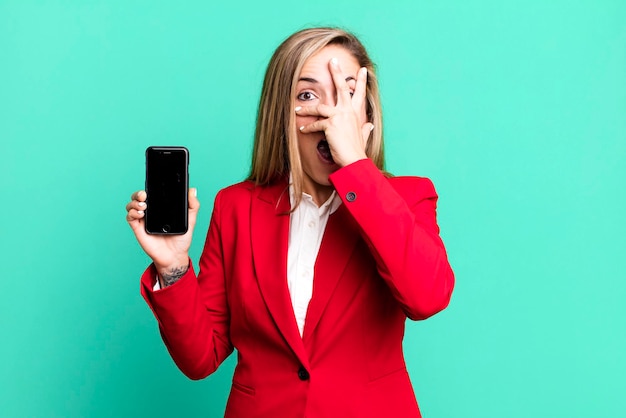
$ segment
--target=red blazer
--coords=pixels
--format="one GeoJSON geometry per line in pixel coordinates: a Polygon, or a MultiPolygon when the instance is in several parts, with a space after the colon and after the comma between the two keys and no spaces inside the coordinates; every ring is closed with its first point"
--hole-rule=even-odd
{"type": "Polygon", "coordinates": [[[417,320],[424,319],[445,308],[450,300],[454,279],[436,223],[436,193],[429,179],[413,177],[385,178],[370,160],[362,160],[334,172],[330,179],[344,203],[329,218],[315,266],[313,294],[308,309],[302,339],[299,334],[289,296],[286,278],[289,218],[289,195],[286,181],[262,188],[245,181],[220,191],[217,195],[197,279],[192,267],[175,285],[153,293],[155,271],[151,266],[142,277],[142,293],[158,320],[163,339],[175,363],[191,379],[202,379],[213,372],[236,347],[238,358],[225,417],[377,417],[419,417],[420,413],[404,361],[402,343],[406,318],[417,320]]]}

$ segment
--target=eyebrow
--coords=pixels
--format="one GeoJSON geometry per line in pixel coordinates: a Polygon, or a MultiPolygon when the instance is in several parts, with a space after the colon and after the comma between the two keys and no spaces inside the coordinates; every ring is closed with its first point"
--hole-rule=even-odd
{"type": "MultiPolygon", "coordinates": [[[[313,78],[307,77],[302,77],[297,81],[311,82],[309,83],[318,84],[319,82],[319,81],[313,78]]],[[[354,77],[351,76],[347,76],[345,80],[347,82],[353,80],[357,81],[356,80],[354,77]]]]}

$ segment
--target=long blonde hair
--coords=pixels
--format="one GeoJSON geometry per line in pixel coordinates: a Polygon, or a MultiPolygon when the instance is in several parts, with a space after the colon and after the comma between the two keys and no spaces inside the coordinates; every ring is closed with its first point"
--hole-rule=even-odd
{"type": "Polygon", "coordinates": [[[366,149],[366,154],[380,170],[384,170],[383,131],[381,105],[377,80],[374,65],[363,45],[353,34],[341,29],[324,27],[301,30],[288,37],[275,51],[268,65],[265,76],[258,110],[250,175],[248,179],[259,185],[267,185],[281,179],[285,179],[291,172],[295,198],[294,209],[301,200],[303,185],[303,173],[297,139],[294,106],[294,93],[298,78],[305,61],[327,45],[336,45],[344,48],[353,55],[361,67],[366,67],[368,71],[366,95],[367,101],[366,113],[369,122],[373,123],[374,127],[366,149]]]}

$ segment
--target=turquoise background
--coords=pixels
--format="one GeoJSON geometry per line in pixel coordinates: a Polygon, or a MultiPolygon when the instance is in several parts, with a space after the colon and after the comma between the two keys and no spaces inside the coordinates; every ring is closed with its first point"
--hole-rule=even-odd
{"type": "Polygon", "coordinates": [[[409,324],[404,348],[418,399],[426,418],[626,417],[626,289],[624,267],[626,244],[626,4],[623,0],[567,1],[355,1],[324,0],[315,2],[113,1],[0,1],[0,212],[4,221],[0,234],[1,277],[0,284],[0,415],[4,417],[221,417],[234,365],[233,357],[214,375],[198,383],[187,380],[175,367],[161,342],[154,319],[139,294],[139,276],[148,262],[124,220],[124,207],[132,191],[143,187],[145,148],[150,145],[186,145],[191,153],[190,176],[203,204],[192,253],[198,259],[216,190],[244,178],[248,170],[257,103],[264,69],[274,48],[291,32],[310,25],[341,25],[359,34],[379,66],[390,172],[432,177],[440,195],[439,222],[458,281],[450,309],[427,321],[409,324]]]}

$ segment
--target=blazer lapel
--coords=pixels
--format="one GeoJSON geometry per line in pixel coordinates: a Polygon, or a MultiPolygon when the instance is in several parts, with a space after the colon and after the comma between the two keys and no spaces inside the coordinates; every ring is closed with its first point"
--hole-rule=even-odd
{"type": "Polygon", "coordinates": [[[303,336],[304,341],[313,333],[330,298],[333,293],[352,254],[360,236],[357,225],[343,204],[329,217],[315,265],[313,289],[312,298],[308,307],[303,336]]]}
{"type": "Polygon", "coordinates": [[[251,211],[251,238],[254,266],[260,290],[269,311],[278,329],[288,344],[305,367],[309,368],[309,361],[297,327],[287,283],[287,259],[289,228],[289,216],[290,204],[287,182],[281,182],[277,184],[257,188],[257,195],[253,196],[251,211]]]}

